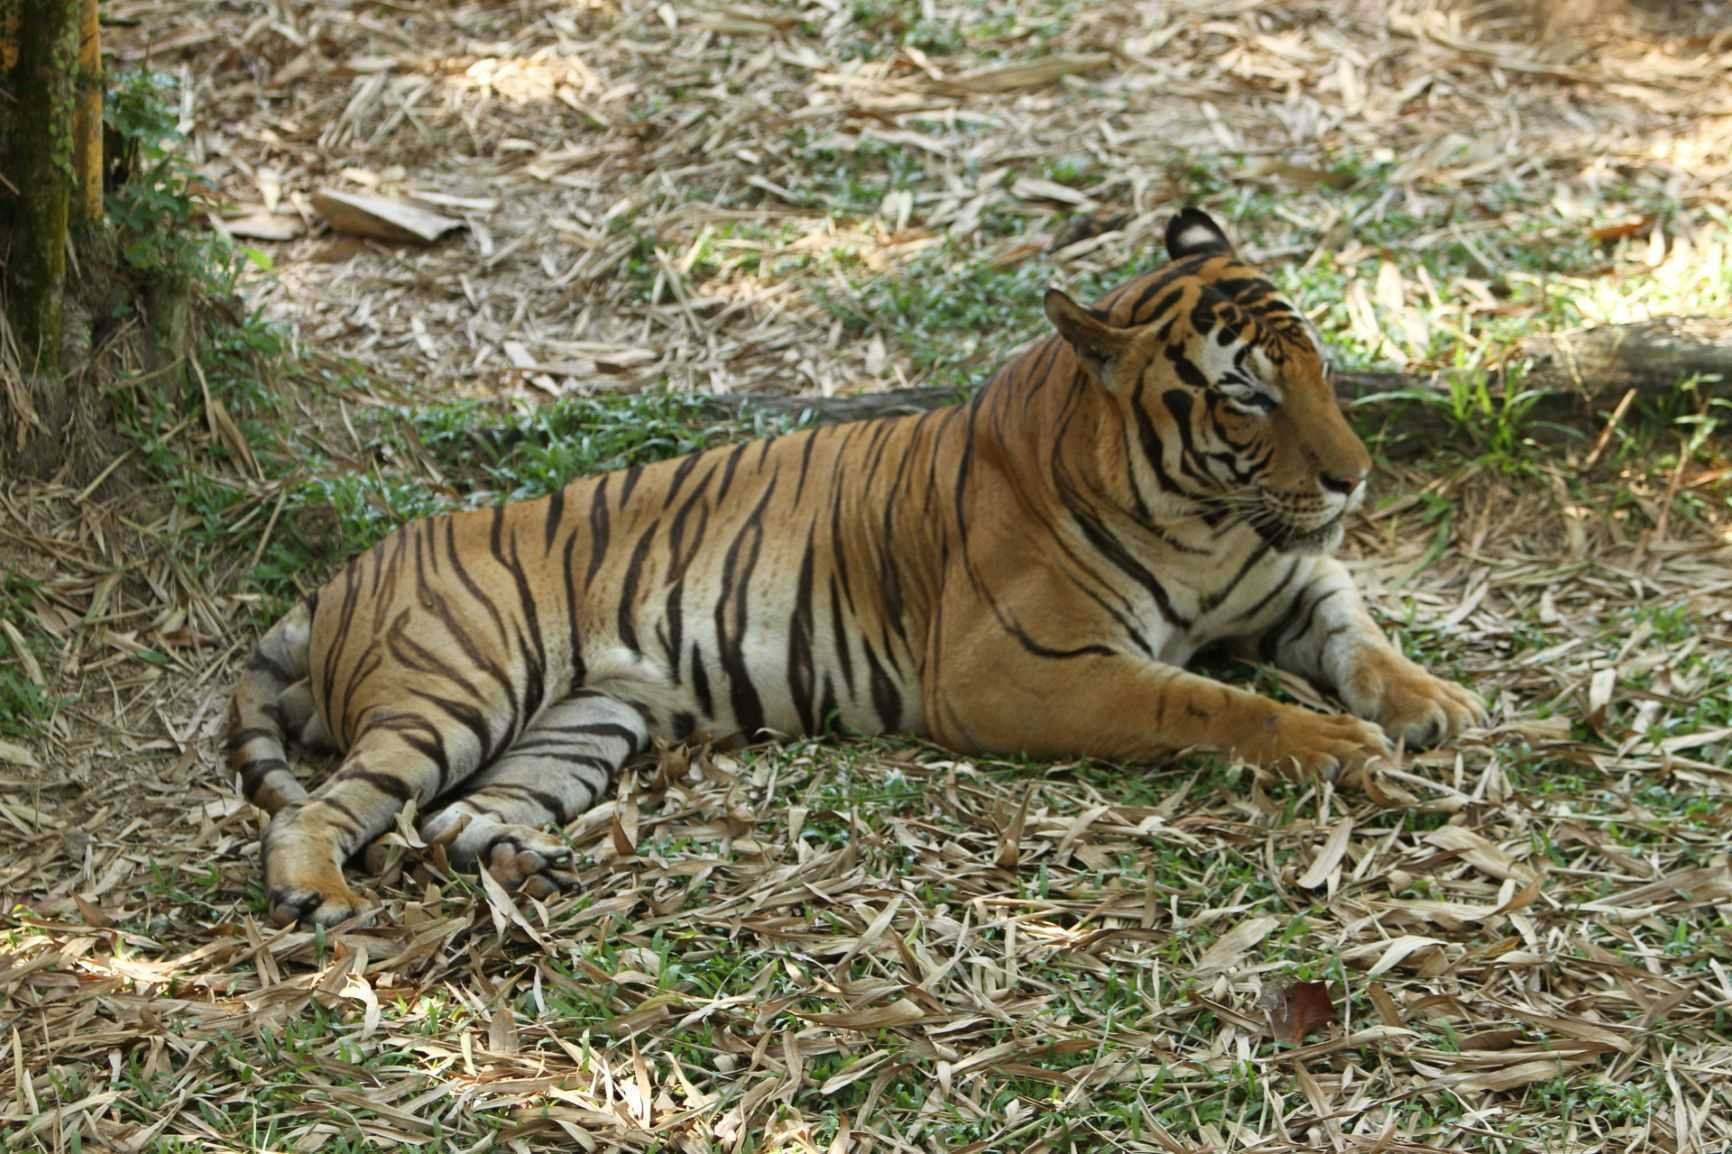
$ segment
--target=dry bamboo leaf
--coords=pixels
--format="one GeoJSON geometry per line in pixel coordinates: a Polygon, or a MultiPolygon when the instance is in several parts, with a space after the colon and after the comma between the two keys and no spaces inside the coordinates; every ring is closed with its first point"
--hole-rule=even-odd
{"type": "Polygon", "coordinates": [[[1498,1069],[1469,1074],[1450,1084],[1457,1092],[1471,1091],[1505,1092],[1537,1083],[1550,1081],[1566,1075],[1574,1068],[1596,1062],[1597,1055],[1549,1058],[1524,1062],[1498,1069]]]}
{"type": "Polygon", "coordinates": [[[488,1049],[491,1053],[499,1055],[513,1055],[519,1051],[519,1035],[515,1020],[508,1004],[501,1004],[493,1010],[489,1017],[488,1028],[488,1049]]]}
{"type": "Polygon", "coordinates": [[[363,1041],[370,1038],[377,1032],[382,1016],[382,1008],[372,986],[360,971],[362,967],[356,966],[349,971],[340,996],[362,1003],[363,1017],[360,1037],[363,1041]]]}
{"type": "Polygon", "coordinates": [[[1469,828],[1453,824],[1439,827],[1423,836],[1426,842],[1439,848],[1456,853],[1477,869],[1493,877],[1527,883],[1533,880],[1533,871],[1527,867],[1516,863],[1509,855],[1469,828]]]}
{"type": "Polygon", "coordinates": [[[1345,816],[1334,824],[1324,845],[1305,873],[1298,880],[1297,884],[1302,888],[1313,889],[1324,884],[1335,873],[1346,854],[1353,829],[1353,820],[1345,816]]]}
{"type": "Polygon", "coordinates": [[[17,765],[32,769],[40,768],[40,764],[30,750],[22,746],[0,738],[0,762],[17,765]]]}
{"type": "Polygon", "coordinates": [[[0,619],[0,632],[4,633],[11,647],[11,654],[19,663],[25,675],[33,684],[43,687],[47,686],[40,666],[19,630],[10,620],[0,619]]]}
{"type": "Polygon", "coordinates": [[[1537,899],[1542,889],[1544,874],[1534,873],[1517,892],[1511,895],[1509,899],[1498,906],[1494,913],[1501,915],[1518,912],[1531,906],[1537,899]]]}
{"type": "Polygon", "coordinates": [[[240,217],[223,219],[217,222],[218,227],[229,236],[243,239],[269,241],[286,241],[296,239],[305,233],[305,227],[299,219],[266,212],[259,212],[240,217]]]}
{"type": "Polygon", "coordinates": [[[1198,960],[1196,967],[1199,974],[1228,969],[1234,965],[1242,955],[1262,941],[1280,923],[1278,918],[1265,915],[1247,919],[1239,923],[1216,940],[1198,960]]]}
{"type": "Polygon", "coordinates": [[[1071,187],[1040,178],[1022,177],[1015,181],[1011,189],[1012,195],[1024,200],[1049,201],[1084,209],[1091,208],[1095,203],[1090,197],[1071,187]]]}
{"type": "Polygon", "coordinates": [[[1618,677],[1618,668],[1614,664],[1594,671],[1589,686],[1587,708],[1584,718],[1589,725],[1597,729],[1602,728],[1606,721],[1606,713],[1611,703],[1618,677]]]}
{"type": "Polygon", "coordinates": [[[447,217],[404,201],[369,195],[345,193],[330,189],[322,189],[311,196],[311,205],[335,232],[392,242],[432,243],[451,231],[463,227],[462,221],[447,217]]]}
{"type": "Polygon", "coordinates": [[[867,1031],[908,1025],[922,1020],[928,1015],[918,1004],[908,998],[901,998],[885,1005],[840,1013],[811,1013],[794,1011],[800,1018],[821,1025],[852,1030],[867,1031]]]}
{"type": "Polygon", "coordinates": [[[1441,939],[1416,935],[1403,935],[1384,944],[1361,947],[1344,953],[1343,958],[1355,958],[1380,951],[1380,955],[1367,972],[1368,977],[1374,978],[1388,972],[1412,955],[1444,944],[1441,939]]]}
{"type": "Polygon", "coordinates": [[[514,925],[544,949],[551,949],[549,943],[528,921],[517,907],[511,896],[484,865],[478,868],[479,879],[492,917],[497,935],[503,939],[507,924],[514,925]]]}
{"type": "Polygon", "coordinates": [[[989,68],[965,74],[941,83],[948,90],[978,93],[1001,93],[1051,84],[1068,75],[1084,74],[1109,67],[1114,59],[1107,53],[1067,54],[1057,54],[1038,58],[1032,61],[989,68]]]}
{"type": "Polygon", "coordinates": [[[1000,836],[994,863],[999,869],[1014,870],[1020,861],[1021,842],[1030,801],[1034,791],[1030,788],[1025,791],[1018,807],[1010,822],[1000,836]]]}

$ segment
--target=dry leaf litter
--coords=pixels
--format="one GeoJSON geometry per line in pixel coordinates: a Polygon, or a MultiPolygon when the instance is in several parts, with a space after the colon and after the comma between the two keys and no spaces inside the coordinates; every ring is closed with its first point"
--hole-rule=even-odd
{"type": "MultiPolygon", "coordinates": [[[[1498,698],[1496,725],[1449,750],[1412,757],[1352,795],[1184,761],[1147,769],[996,764],[909,743],[796,744],[738,755],[670,750],[569,830],[584,882],[574,894],[520,904],[401,837],[374,925],[322,935],[271,929],[255,917],[258,821],[225,781],[217,750],[231,669],[247,646],[245,560],[213,578],[174,553],[175,516],[57,486],[0,487],[0,560],[40,582],[28,623],[53,639],[43,663],[6,623],[6,659],[65,699],[46,739],[0,743],[0,1137],[12,1149],[433,1148],[471,1150],[1721,1150],[1732,1140],[1729,816],[1732,557],[1720,467],[1690,460],[1657,479],[1635,466],[1540,464],[1515,481],[1491,469],[1391,470],[1348,548],[1361,581],[1413,649],[1498,698]]],[[[116,53],[180,75],[186,146],[218,191],[212,216],[274,259],[250,291],[301,343],[441,394],[521,396],[646,388],[837,393],[918,379],[917,364],[889,332],[846,338],[831,307],[937,249],[1008,269],[1055,249],[1059,276],[1113,268],[1147,246],[1183,185],[1174,159],[1241,158],[1216,207],[1260,187],[1280,194],[1250,247],[1275,262],[1343,246],[1382,215],[1478,203],[1499,180],[1556,185],[1556,229],[1608,228],[1619,289],[1577,284],[1588,320],[1679,310],[1724,239],[1705,224],[1726,198],[1732,41],[1705,24],[1539,28],[1523,7],[1221,2],[994,8],[950,44],[945,4],[253,4],[112,0],[116,53]],[[328,232],[314,200],[325,192],[398,204],[463,225],[426,247],[328,232]],[[1351,219],[1332,217],[1327,157],[1346,148],[1389,165],[1388,192],[1351,219]],[[920,158],[921,175],[867,203],[840,177],[850,155],[887,148],[920,158]],[[1603,184],[1650,184],[1681,208],[1675,218],[1581,223],[1603,184]],[[901,49],[871,54],[880,20],[900,21],[901,49]],[[1051,180],[1053,157],[1078,156],[1090,180],[1051,180]]],[[[1356,337],[1387,361],[1424,365],[1427,326],[1471,327],[1513,307],[1472,277],[1448,285],[1336,253],[1341,299],[1356,337]]],[[[1473,244],[1489,217],[1465,211],[1410,245],[1473,244]]],[[[252,522],[269,536],[273,493],[260,481],[252,522]]]]}

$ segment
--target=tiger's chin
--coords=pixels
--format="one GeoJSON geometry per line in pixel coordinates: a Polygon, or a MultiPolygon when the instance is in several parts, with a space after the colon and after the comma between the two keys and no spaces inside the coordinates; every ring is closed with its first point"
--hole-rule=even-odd
{"type": "Polygon", "coordinates": [[[1263,530],[1263,535],[1272,547],[1281,553],[1299,555],[1316,555],[1333,553],[1342,544],[1344,537],[1344,524],[1339,516],[1322,525],[1308,530],[1303,530],[1287,525],[1275,525],[1263,530]]]}

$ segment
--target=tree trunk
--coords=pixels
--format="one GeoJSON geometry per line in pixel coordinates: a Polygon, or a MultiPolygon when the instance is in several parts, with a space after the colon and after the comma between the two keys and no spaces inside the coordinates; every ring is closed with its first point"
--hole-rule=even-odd
{"type": "Polygon", "coordinates": [[[7,160],[8,178],[15,190],[6,271],[7,310],[13,338],[5,343],[0,399],[0,446],[6,458],[30,458],[27,442],[33,437],[57,437],[70,418],[71,399],[60,373],[62,305],[66,274],[78,19],[82,0],[22,0],[18,30],[18,57],[11,79],[16,102],[7,160]]]}
{"type": "Polygon", "coordinates": [[[78,193],[75,204],[74,219],[82,228],[91,228],[103,219],[103,80],[100,43],[99,0],[81,0],[80,28],[78,35],[78,64],[73,169],[76,176],[78,193]]]}
{"type": "MultiPolygon", "coordinates": [[[[1477,375],[1457,370],[1423,375],[1384,371],[1335,371],[1332,375],[1338,397],[1363,430],[1379,434],[1379,448],[1387,458],[1413,457],[1429,449],[1461,442],[1465,426],[1496,423],[1505,404],[1531,389],[1536,395],[1523,408],[1519,423],[1538,441],[1557,441],[1573,431],[1585,433],[1604,421],[1597,413],[1633,391],[1635,398],[1657,404],[1673,397],[1683,381],[1696,380],[1703,395],[1732,397],[1732,319],[1674,317],[1533,338],[1485,380],[1489,413],[1479,408],[1477,375]]],[[[826,398],[743,395],[711,398],[711,407],[719,414],[789,416],[829,423],[932,410],[963,399],[956,390],[914,388],[854,396],[826,398]]]]}
{"type": "Polygon", "coordinates": [[[58,374],[61,307],[65,270],[72,152],[73,98],[80,0],[24,0],[16,74],[17,114],[12,151],[12,182],[19,194],[9,267],[10,311],[24,373],[52,380],[58,374]]]}

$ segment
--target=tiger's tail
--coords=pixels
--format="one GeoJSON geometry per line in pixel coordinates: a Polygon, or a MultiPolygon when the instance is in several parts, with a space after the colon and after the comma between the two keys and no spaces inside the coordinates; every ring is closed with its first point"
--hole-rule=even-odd
{"type": "Polygon", "coordinates": [[[285,743],[295,722],[286,715],[285,698],[308,675],[313,601],[300,602],[260,639],[240,678],[232,701],[226,745],[228,766],[238,776],[246,800],[272,814],[306,797],[306,790],[294,776],[287,761],[285,743]]]}

